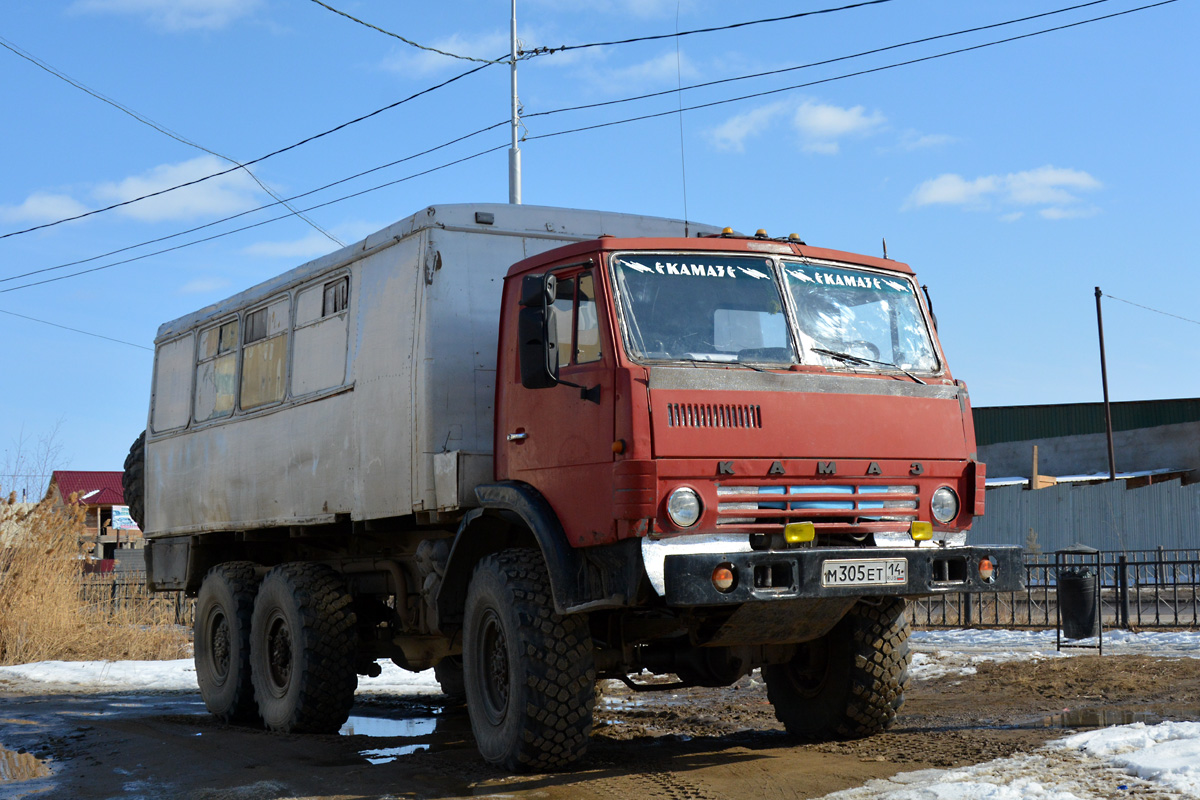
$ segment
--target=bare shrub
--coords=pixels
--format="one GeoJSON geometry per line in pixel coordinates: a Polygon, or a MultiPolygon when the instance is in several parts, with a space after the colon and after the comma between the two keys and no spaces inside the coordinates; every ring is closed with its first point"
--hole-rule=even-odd
{"type": "Polygon", "coordinates": [[[55,509],[48,499],[35,504],[16,504],[14,492],[0,502],[0,665],[52,660],[176,659],[187,654],[187,631],[175,624],[175,611],[169,604],[152,601],[147,595],[142,602],[114,603],[112,593],[89,591],[78,539],[85,509],[73,504],[55,509]]]}

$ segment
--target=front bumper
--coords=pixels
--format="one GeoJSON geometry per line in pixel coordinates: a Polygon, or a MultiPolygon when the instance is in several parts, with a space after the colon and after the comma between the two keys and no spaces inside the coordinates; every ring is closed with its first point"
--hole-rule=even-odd
{"type": "Polygon", "coordinates": [[[774,600],[860,596],[923,596],[950,593],[992,593],[1018,591],[1024,588],[1023,550],[1018,547],[965,546],[946,548],[812,548],[770,551],[694,553],[666,555],[664,564],[665,600],[669,606],[715,606],[774,600]],[[870,585],[824,585],[821,574],[827,562],[898,560],[906,561],[905,581],[870,585]],[[735,586],[728,592],[718,591],[712,580],[713,571],[721,565],[729,567],[735,575],[735,586]],[[978,566],[986,556],[995,567],[991,581],[981,579],[978,566]]]}

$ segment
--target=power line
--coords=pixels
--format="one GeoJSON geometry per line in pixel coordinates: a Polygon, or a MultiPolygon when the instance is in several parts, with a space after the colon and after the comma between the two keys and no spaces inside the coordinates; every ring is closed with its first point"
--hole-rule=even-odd
{"type": "MultiPolygon", "coordinates": [[[[286,203],[247,167],[239,164],[236,160],[201,145],[163,126],[146,116],[90,88],[8,40],[0,36],[0,46],[4,47],[38,67],[91,96],[117,109],[138,121],[181,143],[202,151],[242,168],[266,193],[287,207],[286,203]]],[[[295,215],[340,246],[346,245],[315,222],[289,207],[295,215]]]]}
{"type": "Polygon", "coordinates": [[[255,159],[238,164],[226,170],[221,171],[131,199],[69,217],[0,235],[0,239],[27,233],[83,218],[125,206],[212,179],[289,151],[368,119],[444,87],[454,82],[487,68],[490,64],[483,64],[453,77],[443,82],[415,93],[403,99],[282,148],[255,159]]]}
{"type": "Polygon", "coordinates": [[[679,32],[638,37],[618,40],[539,48],[529,51],[529,55],[539,56],[554,53],[581,49],[612,46],[682,37],[697,34],[723,31],[763,24],[788,21],[806,17],[827,14],[890,2],[893,0],[865,0],[864,2],[770,18],[766,18],[679,32]]]}
{"type": "MultiPolygon", "coordinates": [[[[845,56],[765,72],[710,81],[676,89],[619,99],[525,114],[526,118],[550,115],[636,101],[694,89],[794,71],[843,61],[913,45],[1005,26],[1063,13],[1106,2],[1111,0],[1092,0],[1084,3],[1048,12],[909,41],[845,56]]],[[[142,242],[88,258],[1,278],[0,283],[75,266],[119,254],[123,252],[185,235],[271,207],[274,203],[261,206],[182,231],[142,242]]],[[[292,201],[435,151],[488,131],[508,123],[500,122],[405,158],[367,170],[287,199],[292,201]]]]}
{"type": "Polygon", "coordinates": [[[1095,22],[1106,20],[1177,2],[1179,0],[1161,0],[1154,3],[1119,12],[1003,39],[923,57],[817,80],[700,104],[606,122],[527,137],[528,141],[542,139],[588,131],[677,114],[682,112],[714,107],[750,99],[762,97],[889,70],[935,60],[1064,30],[1095,22]]]}
{"type": "Polygon", "coordinates": [[[505,60],[490,60],[457,54],[421,44],[395,33],[360,19],[333,7],[319,0],[312,1],[330,11],[376,31],[397,39],[415,48],[456,59],[486,64],[510,63],[505,60]]]}
{"type": "MultiPolygon", "coordinates": [[[[1,278],[0,283],[6,282],[80,265],[149,245],[155,244],[212,227],[274,206],[279,203],[270,203],[178,232],[124,247],[91,257],[1,278]]],[[[432,153],[494,129],[509,124],[507,119],[419,152],[355,174],[302,193],[291,196],[286,200],[294,201],[333,187],[432,153]]],[[[286,215],[271,220],[284,219],[286,215]]]]}
{"type": "MultiPolygon", "coordinates": [[[[1075,27],[1173,3],[1178,0],[1162,0],[1156,3],[1116,13],[1004,39],[911,60],[795,85],[692,106],[528,137],[528,139],[541,139],[582,132],[755,98],[928,61],[1075,27]]],[[[1,293],[43,284],[112,267],[208,241],[286,218],[284,215],[230,231],[99,267],[5,289],[1,293]]],[[[269,204],[181,232],[78,261],[3,278],[2,282],[77,265],[203,229],[275,205],[269,204]]],[[[504,120],[424,151],[357,174],[289,198],[294,200],[371,173],[435,151],[506,124],[504,120]]],[[[497,147],[418,173],[305,209],[310,211],[402,182],[502,149],[497,147]]],[[[1030,19],[1108,1],[1094,0],[1088,3],[1024,19],[1030,19]]],[[[526,116],[546,115],[579,109],[575,107],[542,112],[526,116]]],[[[981,30],[1024,20],[1014,20],[971,30],[981,30]]],[[[957,34],[943,34],[928,39],[942,38],[957,34]]],[[[905,45],[895,45],[884,49],[891,49],[905,45]]],[[[622,102],[641,98],[628,98],[622,102]]]]}
{"type": "MultiPolygon", "coordinates": [[[[92,268],[0,290],[0,293],[6,293],[96,272],[214,240],[288,218],[290,213],[227,231],[160,250],[92,268]]],[[[306,212],[322,208],[414,179],[507,148],[506,143],[388,182],[303,209],[306,212]]]]}
{"type": "Polygon", "coordinates": [[[93,337],[153,352],[153,349],[142,345],[75,328],[1,309],[0,313],[19,318],[66,330],[93,337]]]}
{"type": "Polygon", "coordinates": [[[679,92],[774,75],[822,66],[920,44],[1020,23],[1044,17],[1060,14],[1111,1],[1107,0],[1091,0],[1084,3],[1029,16],[917,39],[834,58],[762,72],[709,81],[678,88],[617,99],[540,112],[524,114],[524,118],[528,118],[596,108],[675,94],[679,92]]]}
{"type": "Polygon", "coordinates": [[[1166,316],[1194,324],[1200,325],[1200,321],[1194,320],[1137,303],[1119,298],[1104,292],[1103,296],[1146,310],[1166,316]]]}

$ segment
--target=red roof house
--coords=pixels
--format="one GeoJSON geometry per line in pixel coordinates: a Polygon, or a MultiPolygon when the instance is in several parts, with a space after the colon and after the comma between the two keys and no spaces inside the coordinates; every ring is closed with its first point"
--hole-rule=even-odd
{"type": "Polygon", "coordinates": [[[121,548],[140,547],[142,542],[141,531],[135,528],[126,528],[114,523],[113,508],[125,506],[121,471],[73,471],[59,470],[53,472],[47,494],[57,504],[66,505],[73,502],[86,508],[85,526],[80,532],[81,544],[90,545],[92,554],[101,558],[112,558],[116,549],[121,548]]]}

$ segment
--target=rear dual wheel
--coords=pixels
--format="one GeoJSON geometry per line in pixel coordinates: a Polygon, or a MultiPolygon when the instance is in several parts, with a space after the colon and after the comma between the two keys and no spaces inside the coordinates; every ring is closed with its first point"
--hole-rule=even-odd
{"type": "Polygon", "coordinates": [[[321,564],[295,562],[279,565],[268,572],[259,588],[254,605],[250,651],[251,676],[258,711],[266,727],[278,732],[336,733],[348,717],[357,683],[354,661],[357,649],[356,620],[351,598],[338,574],[321,564]]]}
{"type": "Polygon", "coordinates": [[[205,575],[196,603],[194,629],[194,656],[197,679],[203,700],[210,713],[227,722],[252,721],[258,716],[251,682],[250,653],[251,618],[259,582],[254,564],[247,562],[228,562],[214,567],[205,575]]]}

